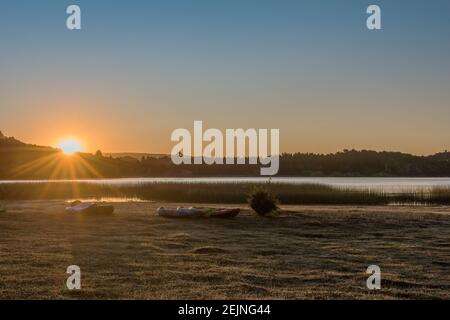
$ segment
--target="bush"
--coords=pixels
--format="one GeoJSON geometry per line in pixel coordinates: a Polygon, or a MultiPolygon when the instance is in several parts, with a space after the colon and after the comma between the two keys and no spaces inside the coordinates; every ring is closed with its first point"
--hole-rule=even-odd
{"type": "Polygon", "coordinates": [[[257,214],[261,216],[265,216],[278,209],[278,202],[276,198],[268,191],[263,189],[255,189],[250,195],[248,201],[250,206],[257,214]]]}

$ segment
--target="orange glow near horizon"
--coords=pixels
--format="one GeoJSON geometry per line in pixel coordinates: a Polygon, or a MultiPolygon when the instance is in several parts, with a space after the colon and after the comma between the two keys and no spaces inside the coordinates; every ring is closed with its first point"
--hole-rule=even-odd
{"type": "Polygon", "coordinates": [[[72,155],[76,153],[81,152],[83,151],[83,147],[81,143],[75,139],[62,139],[58,144],[58,148],[60,148],[65,155],[72,155]]]}

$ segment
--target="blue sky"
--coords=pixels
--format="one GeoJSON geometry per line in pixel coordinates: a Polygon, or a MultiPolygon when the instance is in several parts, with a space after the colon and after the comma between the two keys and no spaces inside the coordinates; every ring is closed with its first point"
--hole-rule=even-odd
{"type": "Polygon", "coordinates": [[[222,128],[252,127],[257,128],[280,128],[282,151],[332,152],[347,148],[394,150],[425,154],[449,148],[450,89],[450,2],[445,0],[425,1],[361,1],[355,0],[295,1],[255,0],[130,1],[0,0],[0,130],[33,143],[53,145],[62,136],[75,136],[86,142],[88,150],[170,152],[170,131],[180,127],[191,127],[194,120],[203,120],[206,126],[222,128]],[[368,31],[365,25],[366,7],[375,3],[382,8],[382,31],[368,31]],[[82,12],[82,31],[67,31],[65,8],[71,4],[80,5],[82,12]]]}

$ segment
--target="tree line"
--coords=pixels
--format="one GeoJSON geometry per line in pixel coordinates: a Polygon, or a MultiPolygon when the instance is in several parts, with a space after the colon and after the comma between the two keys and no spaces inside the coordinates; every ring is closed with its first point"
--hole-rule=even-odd
{"type": "MultiPolygon", "coordinates": [[[[71,157],[66,157],[57,149],[26,144],[14,139],[0,135],[0,179],[63,179],[141,177],[197,177],[220,176],[259,176],[260,165],[205,165],[176,165],[172,163],[170,156],[143,156],[139,158],[129,156],[119,157],[105,156],[99,151],[94,154],[81,153],[71,157]]],[[[325,176],[348,177],[450,177],[450,152],[447,151],[427,156],[420,156],[398,152],[359,150],[345,150],[337,153],[327,154],[303,153],[284,154],[280,155],[280,168],[278,176],[295,176],[318,177],[325,176]]]]}

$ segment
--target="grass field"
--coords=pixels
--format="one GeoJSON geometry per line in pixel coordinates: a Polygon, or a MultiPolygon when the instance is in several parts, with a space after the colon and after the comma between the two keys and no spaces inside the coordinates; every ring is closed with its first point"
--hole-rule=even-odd
{"type": "Polygon", "coordinates": [[[64,201],[5,201],[7,212],[0,214],[0,299],[7,299],[266,299],[375,299],[450,298],[450,207],[334,206],[282,206],[283,210],[277,218],[261,218],[246,210],[241,216],[231,220],[172,220],[158,217],[154,212],[161,203],[117,203],[115,215],[108,217],[82,216],[66,214],[64,201]],[[366,287],[366,268],[373,263],[379,265],[382,273],[382,290],[370,291],[366,287]],[[80,266],[82,275],[82,290],[70,291],[64,286],[67,278],[66,267],[74,264],[80,266]]]}

